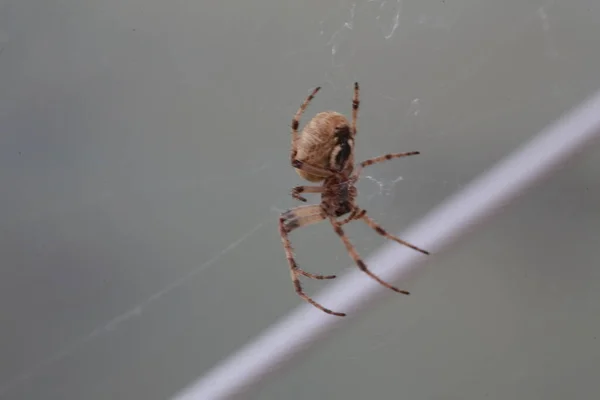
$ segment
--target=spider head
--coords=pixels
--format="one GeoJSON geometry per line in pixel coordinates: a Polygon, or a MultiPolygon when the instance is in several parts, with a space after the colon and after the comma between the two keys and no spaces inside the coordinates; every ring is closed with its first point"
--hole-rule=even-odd
{"type": "Polygon", "coordinates": [[[344,171],[351,165],[354,147],[354,141],[349,127],[347,124],[343,124],[335,128],[334,136],[335,144],[331,153],[330,160],[330,167],[339,171],[344,171]]]}

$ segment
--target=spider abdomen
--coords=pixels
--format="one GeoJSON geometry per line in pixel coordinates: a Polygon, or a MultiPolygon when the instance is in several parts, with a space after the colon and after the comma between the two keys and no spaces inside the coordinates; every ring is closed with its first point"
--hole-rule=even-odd
{"type": "MultiPolygon", "coordinates": [[[[297,153],[295,158],[310,165],[321,168],[341,170],[353,163],[353,144],[348,121],[345,116],[339,113],[331,111],[318,113],[312,120],[307,123],[297,141],[296,145],[297,153]]],[[[318,182],[323,181],[325,177],[314,175],[300,169],[296,168],[296,171],[302,178],[312,182],[318,182]]]]}

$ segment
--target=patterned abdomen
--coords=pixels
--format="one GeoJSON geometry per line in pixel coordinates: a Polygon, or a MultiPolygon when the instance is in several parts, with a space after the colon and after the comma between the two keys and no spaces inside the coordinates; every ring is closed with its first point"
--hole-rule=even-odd
{"type": "MultiPolygon", "coordinates": [[[[331,156],[335,147],[339,145],[338,141],[334,138],[339,130],[349,126],[347,119],[341,114],[333,111],[328,111],[317,114],[304,128],[298,139],[296,159],[313,166],[328,169],[332,168],[336,169],[334,164],[335,158],[331,156]]],[[[318,182],[323,181],[324,177],[311,174],[301,170],[295,169],[298,174],[304,179],[313,182],[318,182]]],[[[350,162],[353,163],[353,155],[350,153],[350,162]]]]}

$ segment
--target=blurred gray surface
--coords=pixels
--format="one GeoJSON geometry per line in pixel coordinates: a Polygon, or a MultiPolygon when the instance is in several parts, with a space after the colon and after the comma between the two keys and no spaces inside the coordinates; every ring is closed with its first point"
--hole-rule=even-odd
{"type": "MultiPolygon", "coordinates": [[[[600,6],[595,0],[563,2],[530,0],[346,1],[176,2],[148,1],[0,0],[0,178],[3,183],[0,300],[0,399],[166,399],[300,303],[293,291],[276,224],[279,211],[296,205],[287,192],[301,181],[289,165],[290,117],[313,86],[324,86],[302,122],[324,108],[350,113],[352,83],[357,79],[362,86],[357,156],[359,160],[392,151],[420,150],[423,155],[370,168],[359,184],[361,204],[390,231],[400,231],[600,87],[600,6]]],[[[256,399],[359,399],[368,398],[455,399],[532,399],[597,398],[600,388],[600,272],[599,149],[591,149],[459,247],[434,257],[419,278],[402,285],[414,294],[409,298],[391,295],[388,302],[321,345],[288,374],[264,387],[256,399]]],[[[292,239],[301,266],[312,272],[335,273],[351,265],[341,242],[326,224],[299,231],[292,239]]],[[[383,241],[358,223],[347,229],[361,254],[367,255],[383,241]]],[[[324,284],[307,282],[310,292],[324,284]]]]}

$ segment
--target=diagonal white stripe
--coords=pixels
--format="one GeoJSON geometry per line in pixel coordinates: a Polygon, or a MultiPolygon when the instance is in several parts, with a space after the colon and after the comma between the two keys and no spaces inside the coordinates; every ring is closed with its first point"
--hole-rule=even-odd
{"type": "MultiPolygon", "coordinates": [[[[419,223],[400,236],[405,240],[432,251],[432,256],[464,237],[468,231],[491,216],[561,164],[600,136],[600,92],[547,129],[430,213],[419,223]]],[[[342,318],[328,315],[307,304],[303,305],[217,366],[174,398],[178,400],[199,400],[230,399],[247,391],[293,360],[335,328],[357,314],[359,309],[374,303],[375,299],[387,289],[373,281],[364,279],[364,275],[354,268],[314,299],[334,309],[347,312],[349,316],[342,318]]],[[[373,271],[389,282],[396,282],[418,268],[428,257],[399,245],[387,245],[367,260],[368,265],[373,266],[373,271]]]]}

